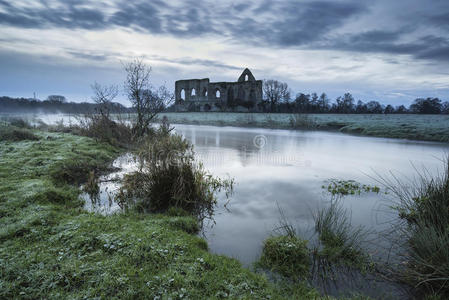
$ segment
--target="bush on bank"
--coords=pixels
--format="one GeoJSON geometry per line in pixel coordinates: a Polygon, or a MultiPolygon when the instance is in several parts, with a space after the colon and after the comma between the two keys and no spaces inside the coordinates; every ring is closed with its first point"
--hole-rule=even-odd
{"type": "Polygon", "coordinates": [[[118,197],[120,205],[125,209],[135,208],[141,212],[164,212],[173,208],[181,209],[195,216],[200,220],[212,217],[217,202],[215,194],[223,190],[228,194],[232,192],[233,181],[215,178],[204,169],[201,164],[195,161],[192,145],[181,136],[162,132],[158,132],[154,135],[149,137],[139,150],[139,156],[141,164],[140,170],[129,174],[125,175],[118,197]]]}

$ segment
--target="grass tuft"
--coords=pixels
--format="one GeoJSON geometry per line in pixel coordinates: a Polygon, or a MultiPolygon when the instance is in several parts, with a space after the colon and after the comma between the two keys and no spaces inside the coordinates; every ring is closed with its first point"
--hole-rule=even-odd
{"type": "Polygon", "coordinates": [[[334,199],[329,206],[319,211],[315,217],[315,230],[318,235],[320,243],[314,251],[314,254],[320,262],[325,261],[326,264],[339,264],[363,269],[367,266],[369,259],[362,247],[365,241],[366,232],[362,226],[358,226],[354,227],[351,223],[350,216],[345,208],[344,209],[338,199],[334,199]]]}
{"type": "Polygon", "coordinates": [[[310,259],[309,251],[307,247],[307,241],[301,239],[297,237],[287,236],[277,236],[275,237],[271,237],[265,240],[263,246],[262,255],[259,262],[260,266],[269,268],[273,271],[277,272],[287,277],[295,277],[299,276],[303,277],[307,277],[309,273],[310,259]]]}
{"type": "Polygon", "coordinates": [[[401,236],[405,238],[405,242],[402,246],[401,258],[404,262],[404,268],[400,270],[399,276],[409,283],[421,289],[426,293],[437,293],[442,295],[449,296],[449,173],[449,157],[444,163],[444,170],[440,175],[432,177],[426,172],[419,173],[417,178],[409,183],[405,183],[397,178],[390,180],[382,177],[380,181],[386,185],[395,194],[399,201],[395,207],[400,217],[406,223],[396,227],[400,230],[401,236]]]}

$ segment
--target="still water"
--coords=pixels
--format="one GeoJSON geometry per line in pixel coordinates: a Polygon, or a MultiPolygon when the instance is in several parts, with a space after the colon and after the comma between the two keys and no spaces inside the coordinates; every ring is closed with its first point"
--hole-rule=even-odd
{"type": "MultiPolygon", "coordinates": [[[[444,166],[441,161],[448,152],[449,146],[445,144],[378,138],[362,137],[330,132],[257,129],[188,125],[175,125],[176,132],[183,135],[193,144],[197,156],[212,174],[223,177],[229,176],[235,179],[236,184],[231,201],[224,208],[225,198],[221,198],[220,207],[215,217],[216,224],[206,228],[206,235],[211,251],[237,258],[245,264],[255,261],[260,254],[262,241],[279,225],[279,207],[283,210],[288,220],[296,226],[298,231],[307,234],[314,225],[313,215],[319,208],[329,204],[330,194],[322,187],[331,179],[355,180],[363,184],[378,185],[379,176],[391,178],[391,174],[403,178],[413,178],[417,170],[425,170],[434,175],[444,166]]],[[[353,225],[362,225],[369,229],[383,230],[395,216],[389,207],[394,203],[391,195],[381,191],[380,193],[363,193],[359,195],[343,197],[342,203],[352,214],[353,225]]]]}
{"type": "MultiPolygon", "coordinates": [[[[285,216],[301,236],[308,239],[313,232],[314,216],[318,209],[329,205],[331,196],[324,187],[328,184],[330,179],[355,180],[363,184],[381,186],[381,193],[362,193],[358,195],[343,197],[342,204],[350,212],[353,226],[362,225],[367,229],[377,233],[389,230],[397,217],[390,207],[394,204],[394,196],[386,192],[378,181],[381,177],[390,179],[394,175],[405,182],[414,178],[418,171],[425,171],[431,175],[442,171],[442,161],[449,152],[448,144],[355,136],[333,132],[280,130],[174,124],[175,130],[193,144],[197,159],[215,176],[235,178],[234,193],[228,203],[224,195],[219,195],[219,206],[212,222],[206,225],[203,233],[208,242],[211,252],[236,258],[248,267],[260,256],[263,241],[279,226],[280,218],[279,208],[283,210],[285,216]]],[[[86,200],[86,209],[107,213],[118,211],[119,207],[113,200],[114,192],[118,187],[116,179],[136,169],[137,165],[130,154],[117,158],[113,165],[119,170],[101,178],[101,195],[96,204],[86,200]]],[[[396,286],[383,281],[375,285],[373,280],[361,280],[362,286],[355,289],[374,298],[409,298],[396,286]]],[[[347,282],[339,282],[336,289],[327,289],[326,293],[337,295],[345,294],[341,289],[347,282]]],[[[384,241],[374,241],[375,250],[384,241]]],[[[347,285],[348,290],[354,291],[354,287],[347,285]]]]}

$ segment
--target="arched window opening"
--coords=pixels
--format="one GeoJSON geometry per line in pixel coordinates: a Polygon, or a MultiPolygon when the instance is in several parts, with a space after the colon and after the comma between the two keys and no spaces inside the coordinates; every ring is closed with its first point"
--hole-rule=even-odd
{"type": "Polygon", "coordinates": [[[191,91],[191,96],[196,96],[196,91],[194,87],[191,91]]]}
{"type": "Polygon", "coordinates": [[[248,81],[249,79],[248,75],[246,73],[245,77],[245,81],[248,81]]]}
{"type": "Polygon", "coordinates": [[[205,87],[203,90],[202,96],[207,97],[207,90],[205,87]]]}
{"type": "Polygon", "coordinates": [[[216,91],[216,96],[215,94],[216,98],[220,98],[221,96],[220,90],[218,88],[216,91]]]}
{"type": "Polygon", "coordinates": [[[182,89],[180,94],[180,98],[183,100],[185,100],[185,91],[186,90],[182,89]]]}

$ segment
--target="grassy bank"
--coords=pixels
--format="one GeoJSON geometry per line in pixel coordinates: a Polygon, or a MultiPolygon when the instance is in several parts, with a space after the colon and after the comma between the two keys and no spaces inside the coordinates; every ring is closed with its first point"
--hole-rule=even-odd
{"type": "Polygon", "coordinates": [[[226,126],[257,127],[287,129],[308,129],[337,130],[341,132],[355,134],[370,136],[444,142],[449,142],[449,115],[414,115],[410,114],[400,115],[354,114],[308,114],[294,115],[288,114],[236,113],[209,113],[169,113],[161,114],[161,116],[167,116],[170,123],[196,124],[226,126]]]}
{"type": "Polygon", "coordinates": [[[21,298],[25,299],[48,298],[124,298],[147,299],[170,298],[174,299],[235,298],[273,299],[288,298],[315,298],[318,294],[301,283],[290,285],[271,284],[265,277],[243,268],[237,260],[207,252],[207,243],[195,234],[197,221],[190,217],[128,213],[108,216],[95,215],[82,209],[83,203],[78,200],[78,191],[74,174],[86,174],[93,169],[99,172],[106,169],[111,160],[118,155],[119,150],[107,144],[98,143],[89,138],[60,133],[51,133],[39,131],[28,131],[29,135],[3,135],[0,145],[0,298],[21,298]]]}

